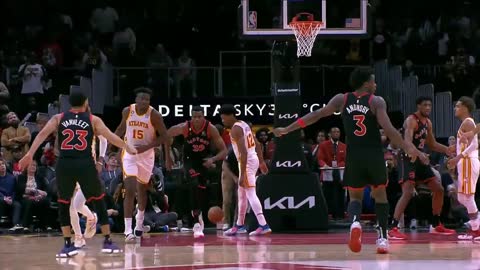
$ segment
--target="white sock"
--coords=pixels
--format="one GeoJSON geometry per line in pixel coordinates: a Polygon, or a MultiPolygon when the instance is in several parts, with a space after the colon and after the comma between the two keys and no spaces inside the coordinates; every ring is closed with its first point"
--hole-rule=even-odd
{"type": "Polygon", "coordinates": [[[75,236],[82,236],[82,234],[79,221],[79,216],[77,211],[71,203],[69,209],[71,225],[73,230],[75,234],[75,236]]]}
{"type": "Polygon", "coordinates": [[[245,217],[248,206],[248,200],[247,198],[245,189],[243,187],[239,187],[238,190],[238,211],[237,220],[235,225],[243,226],[245,222],[245,217]]]}
{"type": "Polygon", "coordinates": [[[260,226],[264,226],[267,224],[265,218],[263,214],[262,207],[257,195],[256,192],[255,188],[247,188],[246,191],[246,195],[249,203],[255,215],[260,226]]]}
{"type": "Polygon", "coordinates": [[[144,215],[145,211],[138,210],[136,216],[135,215],[136,221],[135,231],[136,230],[141,231],[143,231],[143,229],[144,215]]]}
{"type": "Polygon", "coordinates": [[[132,234],[132,218],[124,218],[125,228],[124,234],[126,235],[131,234],[132,234]]]}

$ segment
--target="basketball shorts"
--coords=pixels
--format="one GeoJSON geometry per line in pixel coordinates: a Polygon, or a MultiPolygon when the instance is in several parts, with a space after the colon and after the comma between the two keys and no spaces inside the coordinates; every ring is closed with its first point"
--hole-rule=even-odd
{"type": "Polygon", "coordinates": [[[425,165],[418,159],[413,162],[411,162],[410,158],[406,156],[402,155],[401,160],[402,158],[402,174],[400,179],[400,183],[408,181],[415,183],[420,182],[424,182],[432,180],[436,177],[430,165],[425,165]]]}
{"type": "Polygon", "coordinates": [[[346,157],[346,163],[343,182],[344,186],[349,189],[362,189],[367,186],[378,187],[387,185],[387,170],[382,149],[368,148],[359,149],[349,148],[346,157]]]}
{"type": "Polygon", "coordinates": [[[131,155],[125,151],[122,152],[122,162],[124,178],[129,177],[136,177],[139,182],[143,184],[148,184],[150,180],[152,173],[154,165],[155,158],[155,154],[153,148],[147,151],[136,155],[131,155]]]}
{"type": "MultiPolygon", "coordinates": [[[[259,168],[259,161],[257,157],[254,157],[247,159],[246,173],[246,177],[244,181],[239,183],[240,186],[246,188],[255,187],[256,185],[256,175],[259,168]]],[[[240,167],[240,162],[238,165],[239,167],[240,177],[242,177],[242,173],[240,167]]]]}
{"type": "Polygon", "coordinates": [[[56,174],[56,180],[58,191],[58,202],[63,203],[69,203],[75,191],[78,182],[87,201],[102,199],[105,195],[103,186],[99,177],[93,158],[85,158],[81,159],[75,158],[59,158],[57,163],[55,172],[56,174]]]}
{"type": "Polygon", "coordinates": [[[478,158],[471,158],[467,157],[460,160],[457,165],[458,179],[457,187],[459,192],[468,195],[474,195],[476,191],[476,187],[478,179],[480,172],[480,162],[478,158]]]}
{"type": "Polygon", "coordinates": [[[206,186],[209,174],[208,169],[204,167],[202,163],[186,161],[184,164],[185,174],[185,180],[187,184],[191,184],[203,186],[206,186]]]}

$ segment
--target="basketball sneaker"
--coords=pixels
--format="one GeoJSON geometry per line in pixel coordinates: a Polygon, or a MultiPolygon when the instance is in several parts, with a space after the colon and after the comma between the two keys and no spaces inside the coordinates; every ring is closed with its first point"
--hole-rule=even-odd
{"type": "Polygon", "coordinates": [[[56,254],[56,257],[59,258],[65,258],[74,256],[78,254],[78,250],[77,249],[74,245],[70,244],[65,244],[64,246],[59,253],[56,254]]]}
{"type": "Polygon", "coordinates": [[[362,237],[362,229],[361,225],[358,221],[354,221],[356,222],[353,222],[350,228],[350,237],[348,245],[351,251],[356,253],[361,251],[362,243],[361,245],[362,237]]]}
{"type": "Polygon", "coordinates": [[[234,236],[238,234],[246,234],[248,233],[244,225],[236,225],[226,231],[224,233],[225,236],[234,236]]]}
{"type": "Polygon", "coordinates": [[[125,235],[125,242],[134,242],[136,238],[135,234],[131,233],[129,233],[125,235]]]}
{"type": "Polygon", "coordinates": [[[472,241],[480,240],[480,230],[472,231],[474,230],[469,230],[464,234],[458,235],[457,238],[459,240],[474,240],[472,241]]]}
{"type": "Polygon", "coordinates": [[[383,238],[380,238],[376,240],[377,253],[380,254],[386,254],[388,253],[389,243],[387,239],[383,238]]]}
{"type": "Polygon", "coordinates": [[[456,234],[456,231],[451,229],[448,229],[443,226],[443,224],[439,224],[438,226],[434,227],[431,224],[430,227],[430,231],[429,229],[430,234],[445,235],[452,235],[456,234]]]}
{"type": "Polygon", "coordinates": [[[395,227],[388,231],[388,239],[397,240],[406,240],[407,238],[407,236],[399,231],[398,227],[395,227]]]}
{"type": "Polygon", "coordinates": [[[86,246],[86,242],[83,236],[84,235],[76,235],[75,237],[74,244],[75,248],[79,249],[85,246],[86,246]]]}
{"type": "Polygon", "coordinates": [[[124,252],[118,246],[109,239],[110,240],[104,240],[103,246],[101,252],[104,253],[114,254],[124,252]]]}
{"type": "Polygon", "coordinates": [[[416,230],[417,228],[417,221],[416,219],[412,219],[410,222],[410,229],[412,230],[416,230]]]}
{"type": "Polygon", "coordinates": [[[97,229],[97,215],[94,213],[93,212],[94,218],[92,219],[87,220],[84,236],[84,237],[88,239],[93,237],[96,233],[97,229]]]}
{"type": "Polygon", "coordinates": [[[193,234],[194,238],[204,238],[203,228],[204,227],[199,224],[201,223],[195,223],[193,229],[193,234]]]}
{"type": "Polygon", "coordinates": [[[272,231],[267,223],[266,225],[262,226],[260,226],[254,231],[250,232],[249,236],[257,236],[271,234],[272,232],[272,231]]]}

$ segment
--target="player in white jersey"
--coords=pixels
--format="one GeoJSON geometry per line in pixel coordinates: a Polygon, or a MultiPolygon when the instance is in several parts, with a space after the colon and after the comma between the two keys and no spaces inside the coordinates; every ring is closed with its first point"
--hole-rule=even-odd
{"type": "Polygon", "coordinates": [[[461,140],[462,134],[471,131],[475,130],[475,123],[471,115],[475,108],[475,103],[473,99],[468,97],[462,96],[457,102],[455,106],[455,116],[461,120],[462,122],[457,134],[457,139],[456,150],[457,156],[448,161],[449,168],[457,167],[458,177],[457,183],[458,201],[466,207],[470,220],[468,223],[471,229],[469,233],[465,235],[460,235],[457,237],[461,240],[468,240],[472,239],[476,240],[480,240],[480,233],[479,228],[480,222],[480,218],[478,214],[478,209],[475,200],[475,190],[478,178],[480,175],[480,166],[478,148],[478,136],[474,136],[470,141],[465,142],[461,140]]]}
{"type": "MultiPolygon", "coordinates": [[[[85,205],[86,199],[83,193],[79,184],[77,182],[74,195],[69,208],[70,216],[70,220],[75,236],[74,246],[77,248],[81,248],[86,245],[85,238],[92,238],[96,232],[97,218],[96,214],[93,214],[89,208],[85,205]],[[79,218],[78,213],[80,213],[87,218],[87,222],[85,232],[86,233],[82,234],[80,226],[80,222],[79,218]]],[[[107,140],[102,136],[98,136],[99,140],[99,158],[97,162],[97,170],[100,174],[102,169],[107,147],[107,140]]]]}
{"type": "Polygon", "coordinates": [[[125,234],[126,241],[130,241],[142,235],[145,208],[147,203],[147,191],[154,164],[154,148],[159,146],[167,141],[167,130],[163,121],[163,118],[159,112],[150,106],[150,99],[152,95],[152,90],[142,87],[135,90],[136,97],[135,103],[125,108],[122,113],[122,120],[115,133],[120,136],[124,136],[124,139],[128,145],[134,146],[138,150],[138,155],[130,155],[124,151],[122,154],[122,160],[125,190],[126,190],[124,202],[125,234]],[[135,192],[137,192],[138,211],[136,215],[136,220],[135,233],[132,233],[132,217],[134,208],[135,192]]]}
{"type": "Polygon", "coordinates": [[[238,199],[238,213],[236,225],[224,233],[228,236],[247,233],[245,226],[245,217],[247,208],[249,202],[260,226],[254,231],[249,234],[253,236],[268,234],[272,232],[266,221],[262,211],[262,207],[255,190],[256,180],[256,174],[259,168],[264,175],[268,170],[263,158],[262,146],[258,143],[249,126],[245,122],[237,120],[235,116],[236,110],[233,105],[223,105],[220,111],[221,116],[224,126],[231,129],[230,134],[232,141],[232,147],[239,163],[239,176],[238,199]]]}

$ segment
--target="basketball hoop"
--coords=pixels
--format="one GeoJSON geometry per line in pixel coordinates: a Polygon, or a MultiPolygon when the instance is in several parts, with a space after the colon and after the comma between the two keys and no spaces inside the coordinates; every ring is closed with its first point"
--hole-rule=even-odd
{"type": "Polygon", "coordinates": [[[309,57],[311,56],[311,51],[317,35],[319,32],[324,22],[318,21],[314,21],[313,14],[307,13],[298,13],[292,20],[289,25],[293,29],[297,42],[297,56],[300,57],[302,56],[309,57]],[[308,19],[305,21],[299,21],[300,17],[305,17],[308,19]]]}

